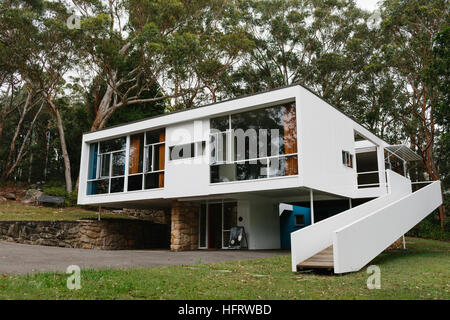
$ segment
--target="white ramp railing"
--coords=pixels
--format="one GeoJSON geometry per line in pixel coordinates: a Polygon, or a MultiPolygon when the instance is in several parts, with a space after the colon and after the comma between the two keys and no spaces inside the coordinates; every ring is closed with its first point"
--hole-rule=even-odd
{"type": "Polygon", "coordinates": [[[333,245],[334,273],[340,273],[358,271],[400,237],[412,228],[434,210],[442,204],[442,197],[440,181],[436,181],[431,184],[413,193],[409,194],[394,202],[352,223],[333,232],[333,245]]]}
{"type": "Polygon", "coordinates": [[[379,198],[375,199],[351,209],[345,211],[307,227],[291,233],[291,241],[292,271],[296,273],[298,264],[327,248],[333,244],[333,235],[334,231],[346,226],[359,219],[385,206],[406,195],[411,193],[411,184],[410,180],[390,170],[386,170],[389,190],[388,194],[379,198]]]}

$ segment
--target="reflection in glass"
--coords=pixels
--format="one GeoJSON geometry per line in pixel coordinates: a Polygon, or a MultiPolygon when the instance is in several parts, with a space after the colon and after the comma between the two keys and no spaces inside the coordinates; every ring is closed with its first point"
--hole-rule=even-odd
{"type": "Polygon", "coordinates": [[[125,165],[125,152],[118,152],[112,154],[112,176],[120,176],[124,175],[125,165]]]}
{"type": "Polygon", "coordinates": [[[138,174],[138,175],[129,176],[128,179],[128,191],[131,191],[142,190],[143,175],[142,174],[138,174]]]}
{"type": "Polygon", "coordinates": [[[110,158],[111,154],[102,154],[101,157],[100,162],[101,160],[100,169],[101,167],[100,173],[100,177],[109,177],[110,173],[110,158]]]}
{"type": "Polygon", "coordinates": [[[104,179],[102,180],[97,180],[88,182],[88,187],[89,193],[87,193],[91,195],[100,194],[104,194],[109,192],[109,179],[104,179]]]}
{"type": "Polygon", "coordinates": [[[297,155],[297,136],[295,102],[287,104],[259,109],[231,115],[231,134],[217,133],[212,129],[218,129],[222,131],[229,129],[227,125],[229,124],[227,116],[211,119],[210,123],[212,131],[210,136],[211,156],[210,174],[212,183],[217,182],[257,179],[278,176],[294,175],[298,174],[298,160],[296,156],[290,157],[282,157],[282,155],[297,155]],[[231,140],[229,144],[227,138],[228,134],[231,140]],[[267,156],[271,159],[268,166],[267,156]]]}
{"type": "Polygon", "coordinates": [[[124,177],[121,177],[117,178],[112,178],[111,181],[111,188],[110,192],[112,193],[119,192],[123,192],[124,188],[124,177]]]}
{"type": "Polygon", "coordinates": [[[225,116],[214,118],[210,120],[210,128],[220,132],[223,132],[229,129],[229,115],[225,116]]]}
{"type": "Polygon", "coordinates": [[[145,172],[149,172],[153,171],[153,155],[152,157],[153,151],[153,147],[151,146],[146,146],[145,149],[145,161],[146,165],[145,172]]]}
{"type": "Polygon", "coordinates": [[[126,146],[126,137],[122,137],[114,139],[105,141],[101,141],[100,144],[100,153],[105,153],[115,151],[125,150],[126,146]]]}
{"type": "Polygon", "coordinates": [[[145,189],[151,189],[158,188],[159,186],[159,174],[157,173],[150,173],[145,175],[145,189]]]}

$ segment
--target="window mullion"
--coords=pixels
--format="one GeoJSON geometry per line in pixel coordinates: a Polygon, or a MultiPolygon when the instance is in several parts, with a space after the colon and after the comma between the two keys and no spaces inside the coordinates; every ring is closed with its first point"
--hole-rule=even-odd
{"type": "Polygon", "coordinates": [[[152,161],[151,172],[155,171],[154,170],[154,163],[155,155],[154,150],[155,152],[154,144],[152,144],[152,161]]]}
{"type": "Polygon", "coordinates": [[[109,163],[110,161],[109,172],[109,192],[107,193],[111,193],[111,186],[112,178],[111,180],[112,174],[112,161],[113,155],[112,157],[112,152],[109,153],[110,157],[110,159],[109,163]]]}
{"type": "Polygon", "coordinates": [[[129,165],[130,147],[130,137],[128,134],[126,141],[125,159],[124,178],[124,186],[123,191],[126,192],[128,191],[128,183],[129,165]]]}

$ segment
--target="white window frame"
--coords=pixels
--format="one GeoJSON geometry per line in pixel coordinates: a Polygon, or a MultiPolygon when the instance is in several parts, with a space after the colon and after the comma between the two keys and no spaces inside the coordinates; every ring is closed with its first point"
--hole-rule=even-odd
{"type": "MultiPolygon", "coordinates": [[[[97,160],[96,179],[88,179],[86,183],[97,181],[108,180],[108,190],[107,194],[111,194],[111,179],[120,178],[124,177],[124,186],[122,192],[126,191],[126,175],[127,171],[128,159],[126,158],[127,154],[127,150],[129,146],[129,139],[127,135],[126,140],[126,144],[125,149],[116,150],[108,152],[100,153],[100,143],[106,141],[114,139],[110,139],[96,142],[97,146],[97,160]],[[121,153],[125,152],[124,174],[122,175],[112,176],[112,171],[113,165],[112,161],[113,157],[113,154],[117,153],[121,153]],[[101,176],[102,157],[109,154],[109,169],[108,176],[101,176]]],[[[113,192],[116,193],[121,193],[121,192],[113,192]]],[[[121,136],[117,138],[122,138],[121,136]]]]}

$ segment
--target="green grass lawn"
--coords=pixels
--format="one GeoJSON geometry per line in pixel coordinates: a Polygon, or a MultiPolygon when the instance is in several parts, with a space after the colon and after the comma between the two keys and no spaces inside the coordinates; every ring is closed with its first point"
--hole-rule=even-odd
{"type": "Polygon", "coordinates": [[[371,264],[377,264],[381,269],[381,289],[368,290],[366,286],[368,275],[365,268],[359,272],[339,276],[322,274],[314,274],[309,272],[295,273],[290,272],[290,256],[212,264],[200,264],[193,266],[177,266],[146,269],[114,270],[81,270],[81,290],[70,290],[65,287],[68,275],[60,273],[45,273],[26,275],[0,275],[0,299],[450,299],[450,260],[449,255],[450,243],[416,238],[408,238],[408,250],[404,252],[393,252],[380,254],[371,264]]]}
{"type": "MultiPolygon", "coordinates": [[[[38,220],[76,220],[84,218],[97,218],[98,214],[97,212],[74,207],[64,208],[44,206],[25,205],[17,201],[5,201],[0,203],[0,221],[38,220]]],[[[114,214],[107,212],[102,212],[101,217],[104,218],[130,218],[124,215],[114,214]]]]}

